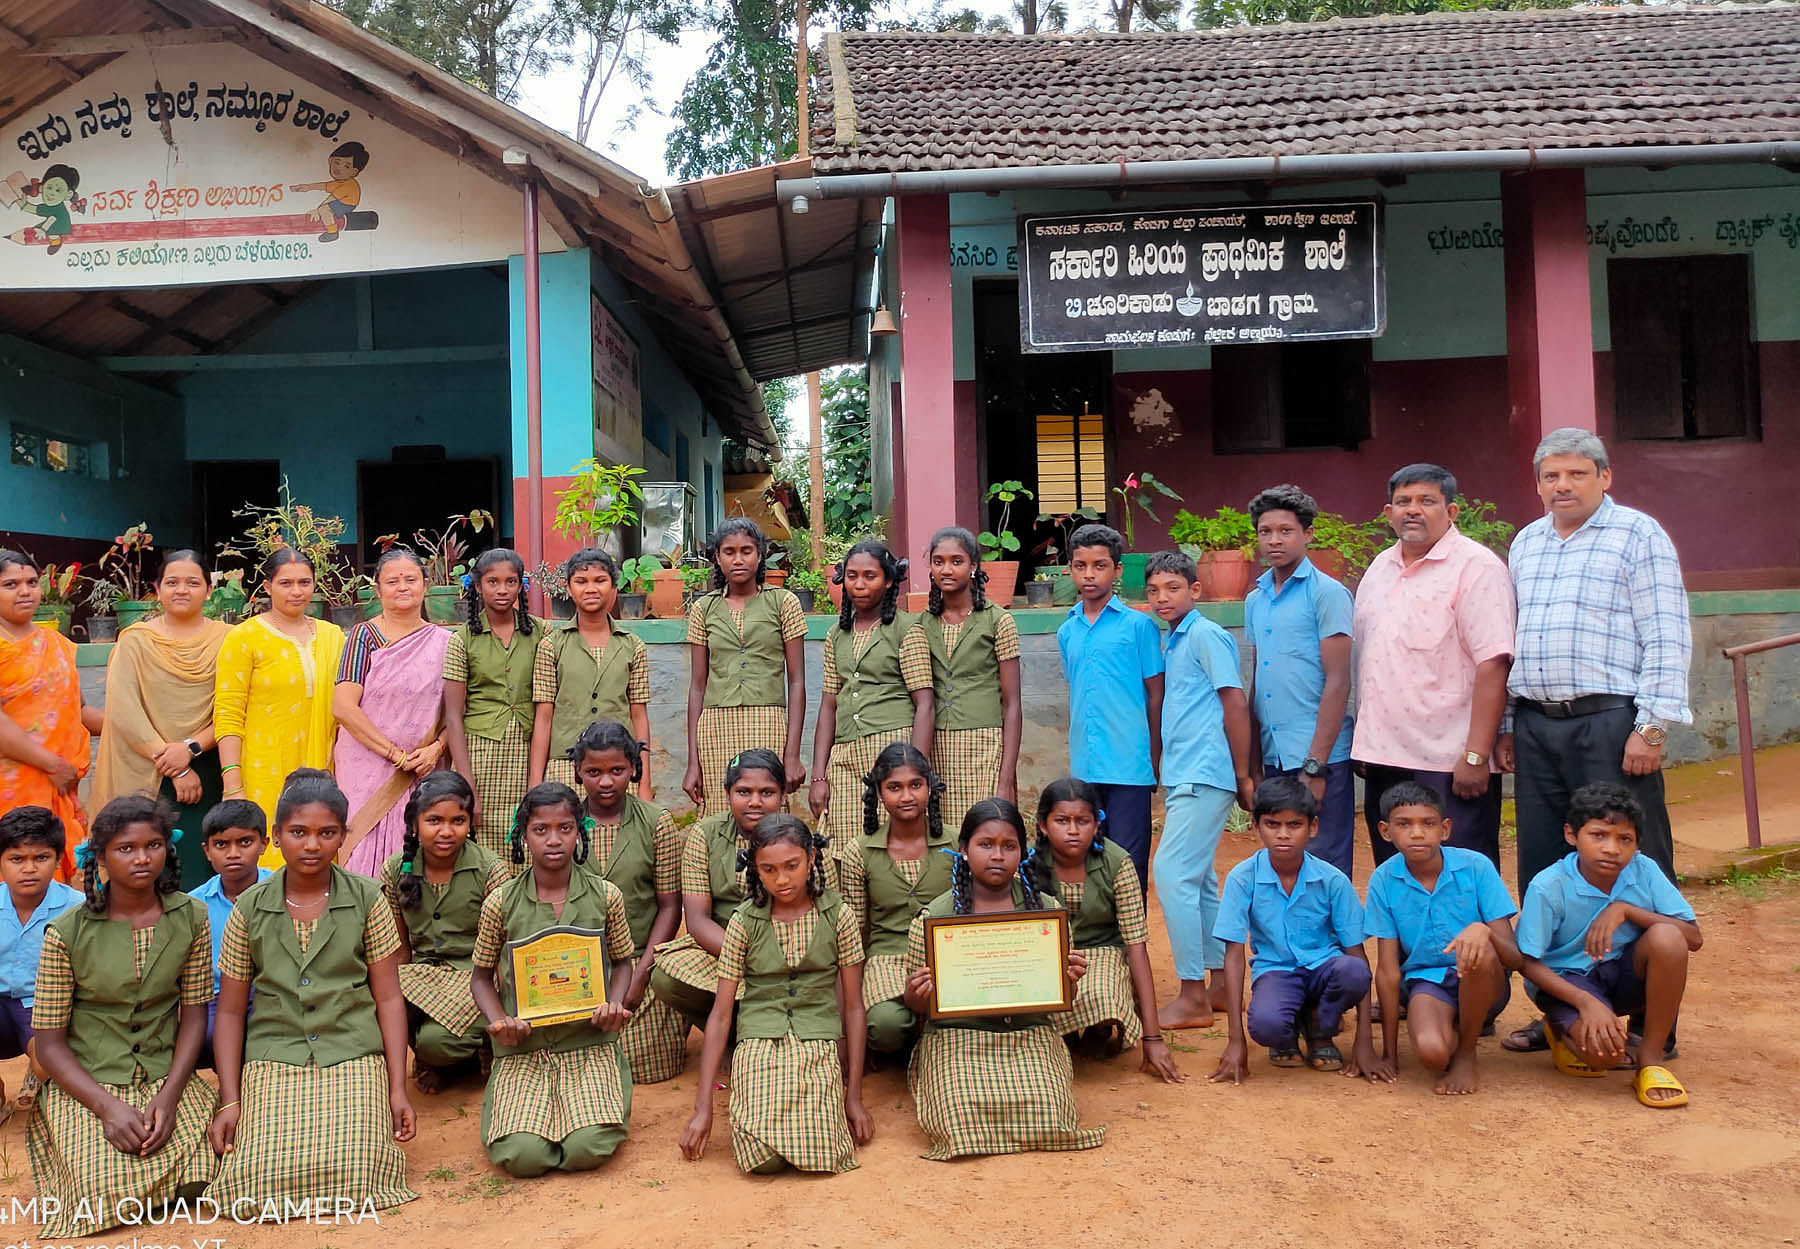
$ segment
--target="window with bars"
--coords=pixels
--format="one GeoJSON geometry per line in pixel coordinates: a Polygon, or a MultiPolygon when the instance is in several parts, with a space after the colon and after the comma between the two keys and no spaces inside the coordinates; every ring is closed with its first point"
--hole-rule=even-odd
{"type": "Polygon", "coordinates": [[[79,476],[94,476],[95,457],[88,442],[70,438],[61,434],[23,426],[12,426],[10,440],[10,462],[15,466],[32,467],[79,476]]]}
{"type": "Polygon", "coordinates": [[[1037,507],[1039,516],[1064,515],[1086,506],[1104,512],[1107,505],[1105,455],[1104,414],[1085,411],[1079,415],[1043,414],[1036,415],[1037,457],[1037,507]]]}

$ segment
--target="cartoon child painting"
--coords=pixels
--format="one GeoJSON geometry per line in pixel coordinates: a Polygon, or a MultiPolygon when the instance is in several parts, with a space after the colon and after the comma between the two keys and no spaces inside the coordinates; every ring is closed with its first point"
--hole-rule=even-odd
{"type": "Polygon", "coordinates": [[[56,254],[73,231],[70,210],[85,211],[85,201],[78,197],[79,174],[73,167],[65,164],[54,164],[47,168],[41,178],[20,186],[14,183],[20,207],[38,218],[40,231],[49,245],[46,254],[56,254]]]}
{"type": "Polygon", "coordinates": [[[334,242],[338,240],[348,218],[360,203],[360,187],[356,177],[366,168],[370,158],[369,151],[359,142],[352,141],[339,145],[328,157],[329,181],[290,185],[289,189],[295,191],[323,191],[327,197],[309,216],[321,226],[323,231],[318,237],[320,242],[334,242]]]}

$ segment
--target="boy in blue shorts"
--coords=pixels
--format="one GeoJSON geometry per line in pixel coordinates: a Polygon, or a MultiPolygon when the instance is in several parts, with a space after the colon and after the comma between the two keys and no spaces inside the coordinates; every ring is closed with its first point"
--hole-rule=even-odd
{"type": "Polygon", "coordinates": [[[1151,800],[1159,775],[1164,663],[1160,630],[1147,615],[1128,606],[1113,590],[1121,570],[1123,538],[1107,525],[1089,524],[1076,529],[1070,540],[1070,573],[1079,597],[1058,630],[1057,642],[1069,688],[1069,748],[1071,773],[1099,789],[1104,815],[1102,833],[1129,853],[1142,886],[1148,882],[1151,839],[1151,800]]]}
{"type": "MultiPolygon", "coordinates": [[[[0,878],[6,886],[6,904],[0,907],[0,1058],[12,1058],[31,1052],[34,1033],[31,1022],[37,968],[47,926],[55,919],[84,902],[81,892],[53,878],[66,846],[66,832],[60,819],[45,807],[22,806],[0,816],[0,878]]],[[[4,1086],[0,1084],[0,1104],[8,1106],[4,1086]]]]}
{"type": "Polygon", "coordinates": [[[1225,969],[1229,1041],[1211,1080],[1237,1083],[1248,1076],[1244,1014],[1241,1010],[1246,941],[1255,949],[1247,1027],[1249,1038],[1268,1048],[1270,1064],[1280,1067],[1308,1065],[1317,1070],[1378,1079],[1367,1003],[1372,975],[1363,950],[1363,911],[1351,882],[1341,871],[1305,851],[1317,828],[1318,805],[1308,786],[1296,777],[1272,777],[1256,786],[1251,814],[1263,849],[1234,868],[1225,883],[1214,936],[1226,942],[1225,969]],[[1347,1063],[1334,1042],[1345,1012],[1358,1008],[1353,1056],[1347,1063]]]}
{"type": "Polygon", "coordinates": [[[219,960],[226,925],[238,898],[247,889],[273,873],[258,864],[268,845],[266,816],[258,803],[242,799],[227,799],[210,809],[201,824],[202,847],[216,875],[191,891],[191,896],[206,905],[211,929],[214,975],[214,1000],[208,1004],[207,1047],[209,1051],[201,1065],[210,1066],[210,1052],[220,979],[219,960]]]}
{"type": "Polygon", "coordinates": [[[1476,1092],[1476,1044],[1510,999],[1509,973],[1520,961],[1510,919],[1517,911],[1496,868],[1482,853],[1445,845],[1452,829],[1441,798],[1427,787],[1408,781],[1391,786],[1382,797],[1379,831],[1398,851],[1375,869],[1368,883],[1364,927],[1380,944],[1375,979],[1385,1044],[1377,1073],[1385,1080],[1396,1079],[1399,1020],[1405,1014],[1415,1056],[1426,1069],[1440,1073],[1433,1090],[1442,1096],[1476,1092]]]}
{"type": "Polygon", "coordinates": [[[1628,1029],[1621,1017],[1642,1012],[1644,1027],[1635,1058],[1634,1090],[1639,1101],[1650,1108],[1674,1108],[1688,1103],[1688,1091],[1663,1063],[1684,990],[1690,954],[1703,945],[1692,908],[1654,862],[1638,853],[1637,834],[1645,813],[1631,793],[1617,783],[1599,782],[1580,787],[1571,797],[1564,832],[1574,851],[1536,876],[1526,890],[1518,924],[1518,944],[1531,997],[1544,1013],[1556,1068],[1571,1076],[1598,1078],[1627,1059],[1628,1029]]]}

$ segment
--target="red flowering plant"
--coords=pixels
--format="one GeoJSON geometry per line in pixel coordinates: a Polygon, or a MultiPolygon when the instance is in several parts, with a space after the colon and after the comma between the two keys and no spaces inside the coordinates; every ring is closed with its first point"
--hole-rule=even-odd
{"type": "Polygon", "coordinates": [[[114,539],[112,546],[100,559],[99,565],[104,577],[119,589],[121,600],[135,602],[147,601],[153,597],[153,575],[146,572],[145,561],[154,545],[154,538],[143,522],[138,522],[114,539]]]}
{"type": "Polygon", "coordinates": [[[63,566],[48,564],[40,569],[40,603],[45,606],[56,605],[74,606],[82,585],[88,579],[81,574],[82,563],[73,562],[63,566]]]}
{"type": "Polygon", "coordinates": [[[1121,485],[1112,488],[1112,493],[1121,496],[1126,550],[1135,550],[1133,506],[1142,509],[1150,519],[1158,524],[1162,523],[1153,506],[1159,496],[1181,503],[1183,497],[1148,471],[1129,473],[1121,485]]]}

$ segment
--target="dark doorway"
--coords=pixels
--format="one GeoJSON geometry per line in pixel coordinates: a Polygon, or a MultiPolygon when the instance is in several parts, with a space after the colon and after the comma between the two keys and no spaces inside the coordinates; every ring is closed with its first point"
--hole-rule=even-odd
{"type": "Polygon", "coordinates": [[[249,521],[236,513],[247,505],[275,507],[280,501],[281,474],[279,462],[271,460],[248,461],[200,461],[191,464],[195,547],[203,555],[216,562],[221,571],[245,568],[246,561],[238,556],[218,557],[218,547],[243,535],[249,521]]]}
{"type": "MultiPolygon", "coordinates": [[[[497,458],[459,459],[421,457],[358,463],[357,481],[359,554],[366,568],[381,554],[377,538],[396,533],[405,544],[416,547],[415,532],[422,530],[436,536],[450,516],[481,508],[500,518],[497,458]]],[[[471,556],[497,544],[499,537],[493,525],[477,533],[465,531],[461,534],[471,556]]]]}
{"type": "MultiPolygon", "coordinates": [[[[1106,461],[1110,440],[1107,415],[1111,367],[1110,352],[1024,354],[1020,348],[1019,295],[1016,281],[978,281],[973,286],[979,444],[984,471],[982,489],[992,482],[1017,480],[1034,493],[1035,502],[1013,507],[1010,528],[1021,539],[1021,559],[1028,565],[1066,561],[1066,552],[1059,551],[1054,562],[1043,558],[1047,544],[1063,540],[1051,518],[1084,505],[1106,514],[1106,461]]],[[[982,505],[983,528],[998,521],[998,505],[982,505]]]]}

